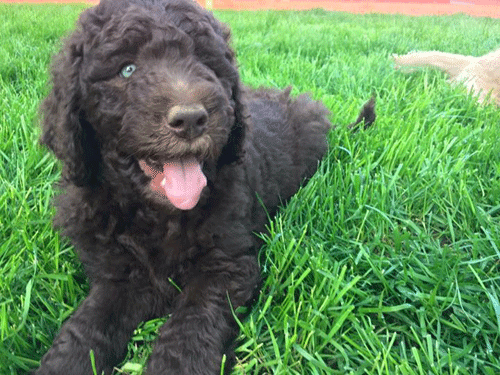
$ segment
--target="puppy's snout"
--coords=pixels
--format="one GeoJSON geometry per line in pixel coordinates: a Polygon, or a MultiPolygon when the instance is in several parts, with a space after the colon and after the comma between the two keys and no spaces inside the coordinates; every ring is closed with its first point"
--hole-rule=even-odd
{"type": "Polygon", "coordinates": [[[206,128],[208,121],[208,113],[202,104],[193,104],[191,105],[177,105],[171,108],[168,114],[167,122],[169,127],[178,135],[187,138],[194,138],[200,136],[206,128]]]}

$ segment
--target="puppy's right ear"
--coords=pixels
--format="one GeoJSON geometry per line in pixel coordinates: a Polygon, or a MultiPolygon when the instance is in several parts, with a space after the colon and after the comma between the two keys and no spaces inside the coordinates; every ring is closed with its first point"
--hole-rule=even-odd
{"type": "Polygon", "coordinates": [[[84,36],[83,31],[77,30],[68,39],[62,49],[53,61],[51,75],[52,89],[41,105],[40,112],[43,127],[40,142],[53,151],[57,158],[63,162],[63,179],[71,182],[78,186],[89,184],[95,178],[100,159],[100,155],[93,128],[85,119],[85,115],[82,109],[82,101],[83,95],[80,74],[82,68],[84,45],[84,36]]]}

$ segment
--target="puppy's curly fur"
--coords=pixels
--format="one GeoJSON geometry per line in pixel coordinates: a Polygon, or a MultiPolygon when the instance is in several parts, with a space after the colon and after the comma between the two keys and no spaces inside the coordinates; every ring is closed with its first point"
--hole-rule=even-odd
{"type": "MultiPolygon", "coordinates": [[[[229,45],[230,31],[192,0],[102,0],[100,4],[83,12],[74,31],[54,61],[52,69],[52,90],[42,104],[43,130],[41,140],[62,162],[61,194],[57,198],[55,223],[74,244],[91,283],[90,294],[63,327],[35,374],[87,375],[92,373],[89,352],[93,351],[98,374],[109,374],[126,353],[127,342],[136,326],[142,321],[171,314],[160,333],[148,365],[148,374],[219,374],[223,354],[233,359],[231,345],[238,329],[231,311],[250,302],[259,284],[259,270],[256,257],[257,242],[252,232],[263,230],[269,214],[296,192],[302,182],[311,176],[327,149],[326,134],[330,128],[327,109],[304,94],[291,100],[288,89],[284,91],[246,89],[241,86],[234,53],[229,45]]],[[[372,106],[357,120],[374,119],[372,106]]]]}

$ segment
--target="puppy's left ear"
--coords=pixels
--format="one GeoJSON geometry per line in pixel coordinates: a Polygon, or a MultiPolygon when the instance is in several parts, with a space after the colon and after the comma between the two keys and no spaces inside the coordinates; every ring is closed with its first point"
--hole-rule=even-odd
{"type": "Polygon", "coordinates": [[[231,93],[231,102],[234,112],[235,120],[229,136],[228,142],[223,149],[218,163],[219,167],[228,164],[239,161],[242,157],[243,153],[245,138],[249,125],[249,118],[243,98],[242,92],[243,88],[241,83],[234,51],[231,47],[231,34],[228,27],[214,18],[210,13],[206,12],[203,22],[201,23],[199,33],[195,39],[195,46],[197,55],[217,76],[227,91],[231,93]],[[203,23],[208,27],[203,27],[203,23]],[[209,22],[207,26],[205,22],[209,22]]]}
{"type": "Polygon", "coordinates": [[[243,96],[241,92],[241,86],[238,78],[238,84],[234,86],[233,91],[232,99],[234,103],[234,112],[235,120],[229,136],[228,142],[223,149],[218,163],[219,167],[228,164],[242,160],[244,153],[244,148],[245,138],[249,130],[250,122],[250,117],[247,113],[247,109],[243,101],[243,96]]]}

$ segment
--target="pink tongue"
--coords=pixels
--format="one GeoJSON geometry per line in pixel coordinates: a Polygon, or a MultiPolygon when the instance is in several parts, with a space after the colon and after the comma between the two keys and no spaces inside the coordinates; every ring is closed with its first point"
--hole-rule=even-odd
{"type": "Polygon", "coordinates": [[[201,166],[195,158],[184,160],[174,161],[164,164],[163,169],[163,177],[161,184],[169,201],[177,208],[184,210],[192,209],[198,203],[202,190],[207,184],[206,178],[201,169],[201,166]]]}

